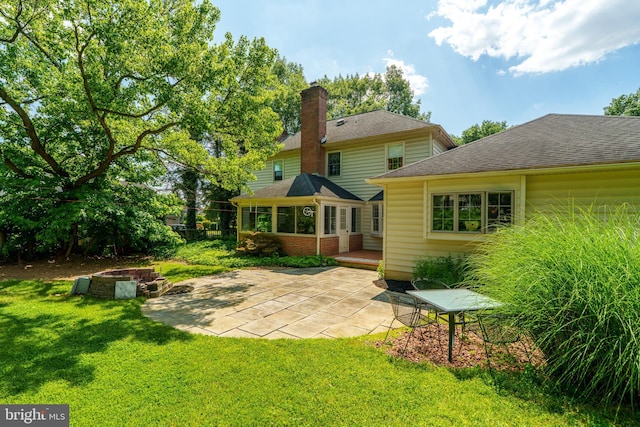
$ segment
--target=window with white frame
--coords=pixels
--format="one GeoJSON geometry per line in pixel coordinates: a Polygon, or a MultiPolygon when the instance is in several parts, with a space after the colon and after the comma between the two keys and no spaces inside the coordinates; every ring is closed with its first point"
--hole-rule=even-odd
{"type": "Polygon", "coordinates": [[[336,234],[336,206],[324,206],[324,234],[336,234]]]}
{"type": "Polygon", "coordinates": [[[315,206],[279,206],[277,209],[277,219],[276,221],[278,233],[315,234],[316,225],[315,210],[315,206]]]}
{"type": "Polygon", "coordinates": [[[328,176],[341,176],[341,152],[332,152],[327,154],[327,162],[328,176]]]}
{"type": "Polygon", "coordinates": [[[354,233],[360,233],[362,232],[361,223],[361,213],[362,209],[359,207],[352,207],[351,210],[352,211],[351,218],[351,232],[354,233]]]}
{"type": "Polygon", "coordinates": [[[274,160],[273,163],[273,180],[276,181],[281,181],[283,180],[283,176],[284,162],[283,160],[274,160]]]}
{"type": "Polygon", "coordinates": [[[387,167],[387,171],[398,169],[404,165],[404,143],[397,143],[395,144],[388,144],[386,154],[387,167]]]}
{"type": "Polygon", "coordinates": [[[372,224],[371,233],[375,235],[383,235],[383,221],[384,217],[383,210],[383,203],[375,203],[370,206],[372,206],[372,224]]]}
{"type": "Polygon", "coordinates": [[[513,191],[501,191],[499,192],[478,192],[433,194],[431,198],[431,231],[438,232],[483,233],[495,231],[498,227],[511,224],[513,216],[513,191]]]}

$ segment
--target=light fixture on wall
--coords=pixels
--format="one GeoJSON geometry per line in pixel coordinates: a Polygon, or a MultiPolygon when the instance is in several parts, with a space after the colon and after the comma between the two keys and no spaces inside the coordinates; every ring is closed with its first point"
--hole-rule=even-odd
{"type": "Polygon", "coordinates": [[[322,137],[319,142],[321,143],[319,144],[325,144],[327,140],[327,136],[326,135],[322,137]]]}

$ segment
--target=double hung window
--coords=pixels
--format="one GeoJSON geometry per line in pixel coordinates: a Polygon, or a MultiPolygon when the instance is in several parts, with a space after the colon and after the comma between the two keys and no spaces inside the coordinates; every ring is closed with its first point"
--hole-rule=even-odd
{"type": "Polygon", "coordinates": [[[274,160],[273,163],[273,180],[276,181],[281,181],[283,180],[283,176],[284,162],[283,160],[274,160]]]}
{"type": "Polygon", "coordinates": [[[383,235],[383,224],[384,220],[383,205],[382,203],[373,203],[372,206],[372,226],[371,233],[375,235],[383,235]]]}
{"type": "Polygon", "coordinates": [[[387,171],[393,170],[402,167],[404,164],[404,143],[398,143],[396,144],[391,144],[387,145],[387,171]]]}
{"type": "Polygon", "coordinates": [[[327,154],[327,160],[328,176],[332,177],[333,176],[341,176],[341,152],[332,152],[327,154]]]}

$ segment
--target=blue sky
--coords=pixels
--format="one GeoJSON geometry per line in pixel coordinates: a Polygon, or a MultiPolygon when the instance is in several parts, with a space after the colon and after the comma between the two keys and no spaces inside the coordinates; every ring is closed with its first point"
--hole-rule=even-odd
{"type": "Polygon", "coordinates": [[[424,110],[432,112],[431,121],[440,124],[450,133],[458,136],[467,128],[486,119],[517,125],[549,113],[591,114],[600,115],[613,98],[634,92],[640,88],[640,0],[394,0],[212,0],[222,14],[214,36],[221,41],[226,31],[235,36],[264,37],[269,46],[278,50],[287,60],[302,65],[307,81],[350,74],[383,73],[389,63],[401,66],[424,110]]]}

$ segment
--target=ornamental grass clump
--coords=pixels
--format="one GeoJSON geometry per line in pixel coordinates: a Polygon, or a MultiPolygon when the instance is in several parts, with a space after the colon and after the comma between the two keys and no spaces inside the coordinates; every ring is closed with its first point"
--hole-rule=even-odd
{"type": "Polygon", "coordinates": [[[572,213],[536,214],[523,225],[504,228],[490,237],[469,260],[471,280],[482,287],[482,291],[504,302],[504,309],[515,314],[519,326],[529,333],[546,357],[546,371],[550,378],[567,391],[578,397],[609,404],[629,403],[635,407],[640,396],[640,216],[627,205],[606,214],[595,209],[571,209],[572,213]]]}

